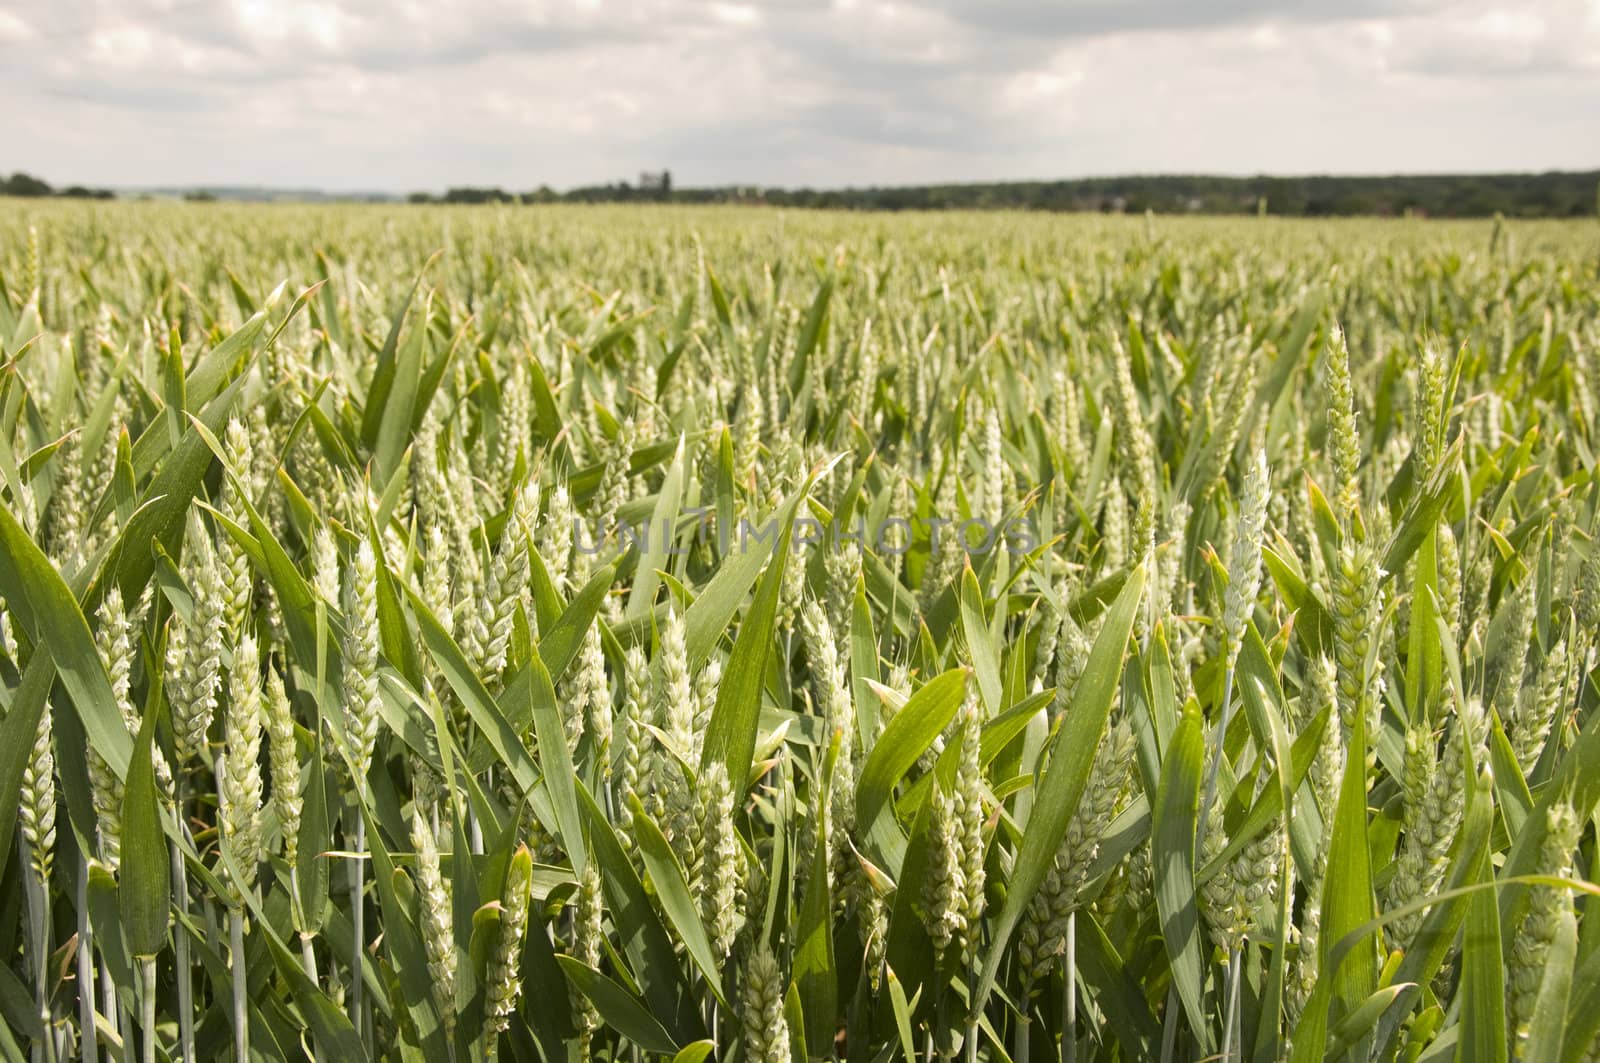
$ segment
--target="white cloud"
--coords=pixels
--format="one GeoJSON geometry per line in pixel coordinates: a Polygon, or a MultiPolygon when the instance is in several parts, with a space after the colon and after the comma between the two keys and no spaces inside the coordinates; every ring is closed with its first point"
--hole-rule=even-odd
{"type": "Polygon", "coordinates": [[[13,0],[0,19],[0,142],[26,146],[26,156],[3,161],[59,181],[121,185],[220,182],[401,190],[471,183],[519,188],[623,179],[644,168],[672,167],[678,183],[864,184],[1159,171],[1273,172],[1576,168],[1600,165],[1600,0],[1402,0],[1216,0],[749,0],[214,0],[86,0],[67,8],[48,0],[13,0]]]}
{"type": "Polygon", "coordinates": [[[717,19],[730,25],[743,26],[751,26],[757,24],[761,17],[759,10],[749,4],[713,3],[710,8],[717,19]]]}
{"type": "Polygon", "coordinates": [[[1507,75],[1542,77],[1581,74],[1600,75],[1600,26],[1593,17],[1593,0],[1549,0],[1532,6],[1512,6],[1504,3],[1468,4],[1436,18],[1421,32],[1396,37],[1390,51],[1396,67],[1414,72],[1469,81],[1507,75]]]}
{"type": "Polygon", "coordinates": [[[8,11],[0,10],[0,44],[23,42],[30,39],[34,34],[32,27],[18,15],[8,11]]]}

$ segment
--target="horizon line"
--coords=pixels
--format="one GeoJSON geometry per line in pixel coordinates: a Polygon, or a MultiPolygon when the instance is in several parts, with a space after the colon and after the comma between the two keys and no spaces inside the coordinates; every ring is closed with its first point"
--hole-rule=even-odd
{"type": "MultiPolygon", "coordinates": [[[[735,180],[673,185],[673,190],[685,192],[754,189],[773,191],[844,192],[854,191],[935,188],[956,188],[991,185],[1019,186],[1161,179],[1282,180],[1392,180],[1397,179],[1589,176],[1600,178],[1600,162],[1591,167],[1572,168],[1351,171],[1272,171],[1238,172],[1197,170],[1108,172],[1044,177],[1008,177],[910,182],[862,182],[824,185],[735,180]]],[[[311,193],[346,196],[404,196],[438,189],[418,187],[405,188],[311,183],[266,184],[224,180],[193,182],[163,182],[125,185],[111,184],[98,186],[117,192],[200,191],[226,189],[279,193],[311,193]]],[[[441,188],[527,190],[549,189],[559,194],[581,190],[634,184],[628,176],[618,176],[562,186],[536,181],[515,187],[493,182],[455,181],[441,188]]],[[[93,184],[79,181],[49,182],[54,187],[93,184]]],[[[670,166],[654,172],[671,174],[670,166]]]]}

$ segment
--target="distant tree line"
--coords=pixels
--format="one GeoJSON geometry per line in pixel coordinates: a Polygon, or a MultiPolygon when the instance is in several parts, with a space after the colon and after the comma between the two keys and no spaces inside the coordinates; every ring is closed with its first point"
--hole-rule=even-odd
{"type": "Polygon", "coordinates": [[[724,200],[699,198],[699,192],[713,190],[672,190],[669,172],[658,175],[641,175],[656,179],[652,182],[632,185],[625,181],[558,192],[546,184],[524,193],[508,192],[498,187],[452,187],[440,196],[425,192],[413,192],[406,197],[409,203],[483,204],[487,203],[522,204],[570,202],[590,203],[613,202],[720,202],[724,200]]]}
{"type": "Polygon", "coordinates": [[[79,185],[73,185],[57,190],[44,180],[22,172],[17,172],[8,177],[0,174],[0,196],[33,197],[52,197],[95,199],[114,199],[114,193],[106,189],[93,189],[79,185]]]}
{"type": "Polygon", "coordinates": [[[1516,174],[1390,176],[1228,177],[1196,175],[1135,176],[1065,180],[850,188],[833,190],[793,189],[747,186],[673,188],[669,181],[644,187],[622,181],[557,192],[546,186],[521,194],[494,188],[453,188],[441,196],[415,192],[408,201],[419,203],[584,203],[671,202],[871,210],[1014,209],[1018,210],[1235,214],[1263,213],[1286,216],[1417,215],[1447,217],[1576,217],[1600,212],[1600,171],[1516,174]]]}
{"type": "MultiPolygon", "coordinates": [[[[496,187],[453,186],[441,195],[416,191],[405,198],[412,203],[492,204],[673,202],[888,211],[962,209],[994,209],[1134,213],[1266,214],[1286,216],[1413,215],[1447,217],[1575,217],[1600,213],[1600,170],[1517,174],[1383,176],[1231,177],[1196,175],[1131,176],[1064,180],[864,187],[824,190],[752,186],[675,188],[669,171],[641,174],[637,183],[622,181],[557,191],[546,185],[519,194],[496,187]]],[[[75,185],[57,189],[38,177],[19,172],[0,177],[0,196],[112,199],[112,191],[75,185]]],[[[202,190],[190,190],[186,199],[230,198],[202,190]]]]}

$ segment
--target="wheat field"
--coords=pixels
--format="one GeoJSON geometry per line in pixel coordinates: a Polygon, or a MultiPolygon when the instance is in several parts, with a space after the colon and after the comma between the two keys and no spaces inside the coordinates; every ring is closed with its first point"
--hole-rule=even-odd
{"type": "Polygon", "coordinates": [[[0,204],[0,990],[3,1059],[751,1060],[1584,1060],[1600,1058],[1600,957],[1595,822],[1600,799],[1600,224],[847,214],[732,209],[0,204]]]}

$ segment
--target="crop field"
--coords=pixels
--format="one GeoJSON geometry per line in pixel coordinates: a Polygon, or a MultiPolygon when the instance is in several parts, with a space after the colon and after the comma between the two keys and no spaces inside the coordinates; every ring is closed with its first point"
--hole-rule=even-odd
{"type": "Polygon", "coordinates": [[[0,1059],[570,1061],[1472,1060],[1571,1063],[1600,1058],[1600,485],[1600,224],[839,214],[737,209],[0,204],[0,1059]]]}

